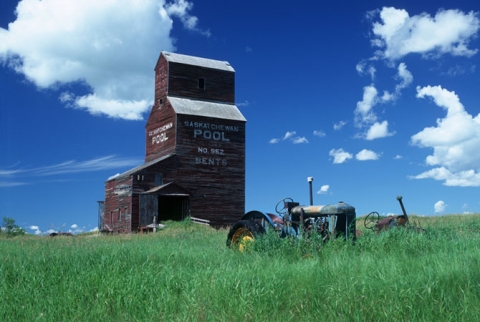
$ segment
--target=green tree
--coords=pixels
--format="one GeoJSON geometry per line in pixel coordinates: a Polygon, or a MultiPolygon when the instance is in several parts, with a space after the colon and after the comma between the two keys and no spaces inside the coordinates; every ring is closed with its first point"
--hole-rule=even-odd
{"type": "Polygon", "coordinates": [[[2,227],[3,227],[3,231],[6,233],[7,237],[13,237],[19,235],[24,235],[26,231],[22,228],[15,224],[15,220],[13,218],[5,217],[4,216],[2,227]]]}

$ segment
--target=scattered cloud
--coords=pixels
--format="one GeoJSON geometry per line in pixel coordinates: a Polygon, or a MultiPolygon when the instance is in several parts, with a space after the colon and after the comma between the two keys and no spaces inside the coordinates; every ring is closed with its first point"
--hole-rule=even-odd
{"type": "Polygon", "coordinates": [[[250,105],[250,102],[247,100],[243,101],[245,102],[236,103],[237,106],[240,107],[246,107],[250,105]]]}
{"type": "Polygon", "coordinates": [[[333,125],[334,130],[336,130],[337,131],[342,129],[347,123],[346,121],[341,121],[337,123],[334,123],[334,127],[333,125]]]}
{"type": "MultiPolygon", "coordinates": [[[[371,44],[376,50],[373,57],[361,60],[356,66],[357,72],[361,75],[368,74],[374,82],[377,71],[374,64],[378,60],[386,61],[389,67],[397,66],[397,71],[395,78],[398,82],[393,91],[385,90],[381,93],[373,83],[364,87],[362,100],[358,101],[354,114],[355,126],[363,131],[355,136],[371,141],[372,140],[391,136],[396,133],[388,128],[389,124],[387,120],[381,120],[378,113],[375,109],[376,105],[397,101],[403,90],[412,84],[414,78],[405,63],[401,62],[396,66],[395,62],[407,55],[416,53],[425,58],[437,58],[445,54],[470,57],[477,53],[477,49],[468,49],[469,41],[474,38],[480,28],[480,21],[477,13],[472,12],[464,13],[458,10],[439,10],[434,17],[424,13],[411,17],[406,10],[389,7],[385,7],[380,10],[369,11],[366,15],[367,20],[372,23],[371,44]]],[[[458,65],[452,67],[446,72],[450,75],[457,75],[475,69],[475,65],[467,64],[462,66],[458,65]]],[[[415,137],[414,143],[421,145],[419,137],[415,137]]]]}
{"type": "Polygon", "coordinates": [[[175,0],[166,4],[164,0],[146,0],[104,1],[86,0],[80,1],[66,0],[33,1],[23,0],[18,3],[16,10],[16,20],[8,25],[8,29],[0,28],[0,62],[11,68],[41,89],[61,90],[65,85],[80,84],[89,92],[84,95],[77,95],[65,90],[59,96],[60,101],[68,107],[84,110],[94,115],[99,115],[130,120],[142,120],[144,113],[150,109],[153,99],[153,82],[152,71],[160,50],[175,51],[174,40],[170,35],[173,27],[173,18],[178,18],[185,28],[199,33],[208,37],[211,32],[199,29],[197,17],[190,14],[194,4],[184,0],[175,0]]]}
{"type": "Polygon", "coordinates": [[[380,10],[368,13],[366,17],[372,20],[380,19],[380,21],[373,22],[372,32],[374,36],[370,44],[378,49],[375,55],[379,58],[386,59],[391,61],[399,59],[411,53],[416,53],[420,54],[424,57],[437,57],[444,54],[449,54],[455,56],[464,56],[469,57],[477,53],[477,49],[473,50],[468,48],[469,41],[477,32],[480,26],[480,22],[477,13],[472,12],[464,13],[458,10],[439,10],[434,17],[424,13],[410,17],[406,10],[389,7],[385,7],[380,10]]]}
{"type": "Polygon", "coordinates": [[[472,212],[468,210],[468,205],[466,202],[465,205],[464,203],[462,207],[463,213],[464,214],[472,214],[472,212]]]}
{"type": "Polygon", "coordinates": [[[42,177],[56,175],[89,172],[122,168],[129,168],[141,164],[143,160],[132,158],[120,158],[112,155],[85,161],[80,161],[72,160],[53,165],[33,168],[17,168],[13,170],[0,170],[0,177],[2,180],[0,183],[0,187],[8,187],[29,184],[18,181],[18,178],[23,176],[31,178],[33,176],[42,177]]]}
{"type": "Polygon", "coordinates": [[[480,141],[480,113],[474,117],[467,113],[458,96],[453,91],[449,91],[439,86],[417,87],[417,98],[423,98],[428,97],[432,98],[436,105],[443,108],[446,112],[446,116],[436,121],[436,126],[428,127],[425,128],[411,137],[411,143],[419,147],[433,149],[433,154],[426,157],[425,164],[434,168],[412,177],[416,179],[423,179],[427,178],[444,181],[444,185],[451,186],[480,186],[480,141]]]}
{"type": "Polygon", "coordinates": [[[19,181],[15,182],[10,182],[0,181],[0,188],[5,187],[12,187],[25,185],[29,184],[27,182],[23,182],[19,181]]]}
{"type": "Polygon", "coordinates": [[[469,63],[466,63],[462,64],[456,64],[448,68],[447,71],[442,73],[443,75],[456,76],[468,74],[474,74],[476,70],[476,65],[469,63]]]}
{"type": "Polygon", "coordinates": [[[401,94],[401,90],[407,87],[412,83],[413,79],[411,72],[407,70],[407,67],[405,63],[400,63],[397,69],[398,75],[397,73],[396,79],[400,79],[400,83],[396,85],[395,90],[395,94],[394,99],[399,98],[397,97],[401,94]]]}
{"type": "Polygon", "coordinates": [[[310,143],[309,142],[305,137],[294,137],[296,138],[292,138],[291,140],[293,143],[294,144],[310,143]]]}
{"type": "Polygon", "coordinates": [[[323,137],[327,136],[325,135],[327,134],[323,131],[314,130],[313,133],[314,136],[323,137]]]}
{"type": "Polygon", "coordinates": [[[367,61],[365,60],[361,60],[356,66],[356,68],[357,72],[361,75],[368,74],[371,78],[371,79],[373,82],[375,78],[376,68],[371,63],[367,63],[367,61]]]}
{"type": "Polygon", "coordinates": [[[308,139],[307,139],[304,137],[296,136],[296,131],[290,131],[292,132],[287,131],[283,137],[282,139],[277,138],[273,138],[268,142],[271,144],[276,144],[281,142],[282,141],[289,141],[293,143],[294,144],[298,144],[309,143],[308,139]]]}
{"type": "Polygon", "coordinates": [[[39,226],[33,225],[32,225],[27,228],[34,231],[33,234],[37,235],[41,235],[42,233],[42,232],[39,228],[39,226]]]}
{"type": "Polygon", "coordinates": [[[439,213],[445,211],[447,205],[444,201],[440,200],[441,201],[437,201],[434,205],[434,211],[435,213],[439,213]]]}
{"type": "Polygon", "coordinates": [[[328,185],[323,185],[319,188],[321,189],[316,193],[319,194],[326,194],[329,190],[330,186],[328,185]]]}
{"type": "Polygon", "coordinates": [[[28,226],[28,230],[29,229],[33,231],[32,233],[39,236],[46,236],[51,234],[52,233],[57,233],[62,231],[71,233],[75,235],[84,233],[89,232],[96,232],[98,231],[98,227],[94,227],[93,229],[87,230],[86,227],[80,227],[76,224],[72,224],[69,230],[65,231],[61,228],[67,225],[63,223],[62,227],[57,228],[55,229],[51,228],[45,231],[41,230],[39,226],[34,225],[28,226]]]}
{"type": "Polygon", "coordinates": [[[333,156],[333,163],[336,164],[340,164],[345,162],[348,160],[353,158],[353,155],[347,152],[340,148],[341,149],[334,149],[330,150],[329,154],[332,158],[333,156]]]}
{"type": "Polygon", "coordinates": [[[286,132],[286,133],[283,138],[283,140],[287,140],[293,138],[294,135],[295,137],[296,133],[295,131],[291,132],[286,132]]]}
{"type": "Polygon", "coordinates": [[[395,132],[389,132],[388,127],[388,121],[384,121],[380,123],[376,122],[370,126],[370,127],[367,131],[365,137],[366,140],[372,140],[386,137],[391,136],[395,134],[395,132]]]}
{"type": "Polygon", "coordinates": [[[380,155],[370,150],[364,149],[362,150],[356,154],[355,158],[360,161],[377,160],[379,159],[380,155]]]}
{"type": "Polygon", "coordinates": [[[377,120],[377,116],[373,113],[372,108],[377,104],[378,100],[378,92],[373,84],[363,88],[363,97],[362,101],[357,102],[357,106],[355,112],[355,118],[356,124],[360,127],[363,123],[367,123],[367,124],[375,122],[377,120]]]}
{"type": "Polygon", "coordinates": [[[174,0],[176,1],[166,4],[165,7],[166,13],[171,16],[175,16],[179,18],[186,29],[198,32],[203,35],[207,37],[211,36],[210,30],[205,30],[199,29],[198,24],[198,18],[189,14],[189,11],[193,9],[194,3],[183,0],[174,0]]]}
{"type": "Polygon", "coordinates": [[[357,103],[357,106],[354,112],[355,118],[355,125],[359,128],[370,127],[365,133],[358,136],[368,140],[372,140],[394,135],[395,133],[388,130],[388,121],[378,122],[378,117],[373,108],[378,104],[382,104],[396,101],[401,95],[402,90],[410,85],[413,80],[412,74],[407,70],[407,66],[403,63],[400,63],[397,68],[397,73],[395,77],[399,82],[392,93],[386,91],[380,96],[378,91],[374,84],[369,85],[364,87],[363,92],[363,99],[357,103]]]}
{"type": "Polygon", "coordinates": [[[401,155],[397,155],[393,158],[396,160],[398,160],[402,159],[402,156],[401,155]]]}

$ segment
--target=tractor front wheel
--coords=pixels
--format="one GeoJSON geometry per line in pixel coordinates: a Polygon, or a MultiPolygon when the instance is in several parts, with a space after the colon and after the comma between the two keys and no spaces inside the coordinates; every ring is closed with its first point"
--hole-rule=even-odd
{"type": "Polygon", "coordinates": [[[255,221],[251,220],[242,220],[235,223],[231,228],[228,234],[226,244],[228,248],[237,249],[242,252],[246,251],[249,248],[256,238],[265,233],[265,229],[261,225],[255,221]]]}

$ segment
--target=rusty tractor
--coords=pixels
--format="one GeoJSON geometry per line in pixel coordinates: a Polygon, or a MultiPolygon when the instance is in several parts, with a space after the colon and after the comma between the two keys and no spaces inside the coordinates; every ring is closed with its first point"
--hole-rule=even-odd
{"type": "Polygon", "coordinates": [[[417,232],[426,233],[426,230],[416,225],[411,223],[408,216],[402,201],[402,196],[397,196],[397,201],[398,199],[403,214],[395,216],[395,215],[388,216],[380,220],[380,215],[376,212],[372,212],[367,215],[364,220],[364,224],[365,228],[370,229],[376,232],[386,231],[392,228],[399,227],[403,227],[417,231],[417,232]]]}
{"type": "Polygon", "coordinates": [[[271,229],[277,232],[280,238],[291,237],[301,238],[306,237],[316,236],[324,241],[334,238],[355,239],[356,227],[356,217],[355,208],[341,201],[339,203],[323,206],[302,206],[291,198],[284,198],[278,202],[275,208],[276,214],[268,213],[264,213],[255,210],[247,212],[239,221],[233,224],[228,234],[226,243],[228,247],[235,248],[243,251],[258,237],[265,234],[266,230],[271,229]]]}

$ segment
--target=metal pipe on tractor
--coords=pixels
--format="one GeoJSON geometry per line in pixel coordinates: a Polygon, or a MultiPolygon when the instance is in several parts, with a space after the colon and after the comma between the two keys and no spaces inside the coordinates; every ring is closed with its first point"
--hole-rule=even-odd
{"type": "Polygon", "coordinates": [[[313,177],[308,177],[307,180],[309,182],[309,186],[310,202],[310,206],[314,205],[313,204],[313,192],[312,187],[313,177]]]}

